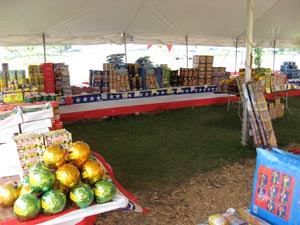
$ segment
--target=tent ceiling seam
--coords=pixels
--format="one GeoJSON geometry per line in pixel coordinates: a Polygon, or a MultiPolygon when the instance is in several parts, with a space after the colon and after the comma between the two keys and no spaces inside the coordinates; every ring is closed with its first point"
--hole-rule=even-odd
{"type": "Polygon", "coordinates": [[[144,6],[147,0],[144,0],[139,8],[135,14],[131,19],[125,28],[122,33],[126,33],[126,32],[129,27],[134,21],[137,16],[140,12],[144,6]]]}
{"type": "MultiPolygon", "coordinates": [[[[254,20],[254,25],[258,23],[263,17],[277,5],[281,0],[279,0],[276,2],[268,9],[255,21],[254,20]]],[[[244,30],[239,36],[238,34],[238,38],[239,38],[246,33],[246,30],[244,30]]],[[[253,5],[252,8],[252,9],[254,13],[253,5]]]]}

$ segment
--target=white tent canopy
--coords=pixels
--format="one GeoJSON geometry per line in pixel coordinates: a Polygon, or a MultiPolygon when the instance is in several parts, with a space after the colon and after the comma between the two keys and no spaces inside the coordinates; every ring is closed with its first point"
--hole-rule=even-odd
{"type": "MultiPolygon", "coordinates": [[[[17,0],[1,1],[0,16],[0,46],[25,45],[43,45],[42,35],[45,34],[47,45],[58,44],[92,44],[113,43],[122,44],[124,40],[121,34],[125,33],[127,43],[146,44],[186,44],[185,36],[188,36],[189,45],[235,46],[234,40],[238,38],[238,46],[245,46],[247,4],[247,0],[133,0],[29,0],[23,1],[17,0]]],[[[262,47],[272,47],[275,39],[277,47],[300,47],[300,0],[254,0],[254,21],[253,40],[256,45],[262,47]]]]}

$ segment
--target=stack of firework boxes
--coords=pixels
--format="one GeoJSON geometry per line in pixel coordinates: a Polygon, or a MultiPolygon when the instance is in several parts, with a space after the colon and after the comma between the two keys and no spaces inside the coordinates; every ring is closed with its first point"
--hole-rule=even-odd
{"type": "Polygon", "coordinates": [[[9,70],[8,65],[7,63],[3,63],[2,66],[2,71],[0,71],[0,93],[1,93],[0,97],[0,101],[2,101],[6,103],[18,102],[22,102],[23,100],[23,95],[22,90],[20,87],[25,85],[26,83],[25,70],[9,70]]]}
{"type": "Polygon", "coordinates": [[[66,65],[63,63],[53,64],[55,63],[43,63],[42,68],[43,73],[44,77],[44,84],[45,88],[44,88],[46,93],[54,93],[58,95],[59,96],[66,95],[64,96],[70,95],[72,94],[70,82],[70,77],[68,65],[66,65]]]}
{"type": "Polygon", "coordinates": [[[121,92],[130,91],[129,76],[127,68],[117,68],[117,65],[112,63],[104,63],[103,66],[103,70],[105,71],[109,71],[109,80],[108,78],[109,84],[109,92],[112,93],[121,92]]]}
{"type": "Polygon", "coordinates": [[[198,85],[212,85],[213,83],[213,62],[214,58],[213,56],[199,55],[194,55],[193,58],[193,68],[199,69],[198,70],[198,85]]]}

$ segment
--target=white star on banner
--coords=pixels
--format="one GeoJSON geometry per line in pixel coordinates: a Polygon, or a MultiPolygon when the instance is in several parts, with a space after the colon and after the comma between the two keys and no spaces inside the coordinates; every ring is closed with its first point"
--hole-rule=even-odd
{"type": "Polygon", "coordinates": [[[97,101],[100,101],[101,97],[100,99],[100,95],[99,95],[96,97],[97,101]]]}
{"type": "Polygon", "coordinates": [[[83,100],[85,102],[87,102],[87,97],[84,97],[83,100]]]}
{"type": "Polygon", "coordinates": [[[95,97],[93,96],[91,96],[90,99],[90,101],[94,101],[95,97]]]}
{"type": "Polygon", "coordinates": [[[76,102],[79,103],[81,101],[79,97],[77,99],[76,97],[76,102]]]}

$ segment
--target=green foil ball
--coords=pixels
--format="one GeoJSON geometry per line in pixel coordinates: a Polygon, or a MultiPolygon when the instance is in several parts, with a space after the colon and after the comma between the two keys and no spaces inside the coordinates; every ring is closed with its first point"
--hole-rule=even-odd
{"type": "Polygon", "coordinates": [[[18,186],[21,187],[25,186],[29,186],[29,177],[27,176],[23,176],[18,183],[18,186]]]}
{"type": "Polygon", "coordinates": [[[71,187],[70,194],[70,199],[80,208],[85,208],[87,207],[93,202],[94,198],[94,193],[92,189],[88,184],[82,183],[80,184],[78,184],[72,188],[71,187]]]}
{"type": "Polygon", "coordinates": [[[66,197],[61,191],[56,189],[53,189],[46,192],[45,192],[41,198],[41,203],[42,209],[44,214],[49,215],[61,212],[62,211],[63,211],[66,205],[66,197]]]}
{"type": "Polygon", "coordinates": [[[14,212],[16,215],[18,220],[21,221],[26,221],[30,220],[34,218],[39,214],[41,207],[41,203],[38,197],[33,194],[26,194],[21,196],[15,201],[14,206],[14,212]]]}
{"type": "Polygon", "coordinates": [[[29,182],[30,186],[33,191],[42,191],[44,192],[50,189],[53,185],[55,180],[55,176],[53,172],[42,164],[38,163],[37,163],[29,169],[29,182]]]}
{"type": "Polygon", "coordinates": [[[97,181],[95,184],[94,191],[96,198],[96,202],[99,203],[103,203],[111,200],[116,194],[116,187],[113,182],[109,179],[104,179],[97,181]]]}

